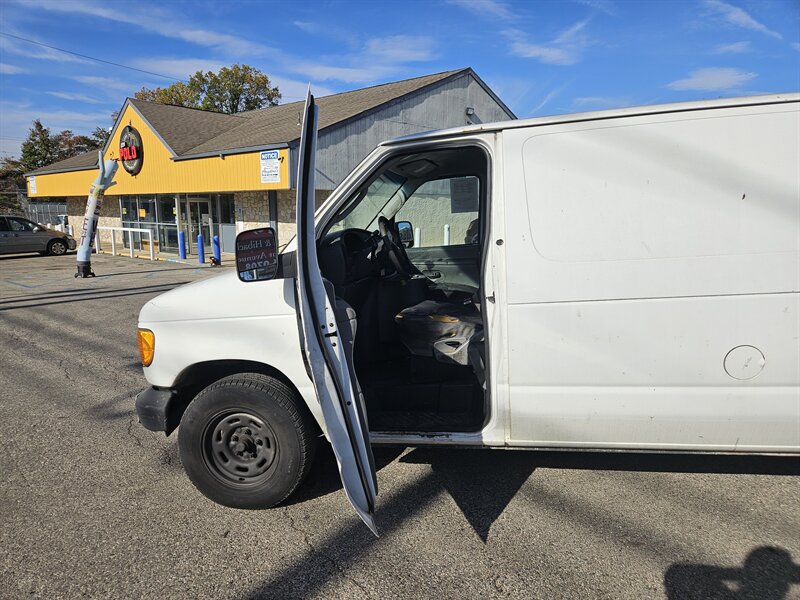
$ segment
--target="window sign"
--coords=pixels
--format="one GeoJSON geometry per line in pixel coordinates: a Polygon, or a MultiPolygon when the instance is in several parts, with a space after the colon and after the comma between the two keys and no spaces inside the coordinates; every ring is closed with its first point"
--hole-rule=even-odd
{"type": "Polygon", "coordinates": [[[32,176],[28,178],[30,194],[35,194],[37,193],[37,189],[36,178],[35,176],[32,176]]]}
{"type": "Polygon", "coordinates": [[[479,208],[479,197],[478,178],[470,176],[468,177],[459,177],[450,179],[451,196],[451,213],[457,213],[476,212],[479,208]]]}
{"type": "Polygon", "coordinates": [[[235,254],[238,274],[240,281],[249,281],[268,280],[274,278],[278,267],[277,248],[274,230],[268,227],[242,232],[236,237],[235,246],[235,254]]]}
{"type": "Polygon", "coordinates": [[[261,182],[262,184],[271,183],[280,183],[280,162],[279,151],[275,150],[270,151],[264,151],[260,153],[260,164],[261,182]]]}

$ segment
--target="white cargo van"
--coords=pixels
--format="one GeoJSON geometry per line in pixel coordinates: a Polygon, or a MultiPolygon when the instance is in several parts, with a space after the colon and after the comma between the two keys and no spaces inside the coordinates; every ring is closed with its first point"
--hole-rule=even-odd
{"type": "Polygon", "coordinates": [[[778,453],[800,453],[800,94],[791,94],[648,107],[488,124],[421,134],[383,143],[348,176],[315,215],[313,205],[316,108],[311,97],[307,103],[298,169],[298,235],[281,254],[274,254],[274,233],[267,229],[239,234],[237,271],[175,289],[148,302],[140,313],[140,347],[149,387],[136,400],[142,425],[168,434],[180,424],[179,446],[184,467],[195,485],[212,500],[234,507],[267,507],[286,499],[308,472],[321,431],[334,446],[347,496],[372,529],[377,482],[369,444],[778,453]]]}

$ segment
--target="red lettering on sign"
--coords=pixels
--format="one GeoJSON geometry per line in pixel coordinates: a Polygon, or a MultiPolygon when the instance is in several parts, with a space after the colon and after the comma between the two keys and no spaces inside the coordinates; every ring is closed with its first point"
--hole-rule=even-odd
{"type": "Polygon", "coordinates": [[[138,155],[137,148],[136,146],[127,146],[123,147],[120,147],[120,156],[122,160],[127,161],[132,160],[136,160],[138,155]]]}

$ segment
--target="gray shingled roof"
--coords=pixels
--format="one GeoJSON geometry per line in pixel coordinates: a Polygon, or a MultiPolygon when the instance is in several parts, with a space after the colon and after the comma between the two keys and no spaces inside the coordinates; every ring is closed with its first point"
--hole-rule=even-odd
{"type": "Polygon", "coordinates": [[[42,173],[66,172],[91,169],[97,167],[98,150],[92,150],[92,151],[71,157],[46,166],[26,174],[27,175],[36,175],[42,173]]]}
{"type": "Polygon", "coordinates": [[[243,116],[220,113],[157,103],[130,98],[130,102],[177,155],[181,155],[204,142],[247,121],[243,116]]]}
{"type": "MultiPolygon", "coordinates": [[[[299,120],[303,107],[302,101],[231,115],[128,98],[128,102],[142,115],[166,144],[181,158],[247,148],[262,147],[289,143],[299,138],[300,132],[299,120]]],[[[319,131],[347,120],[428,86],[460,74],[471,72],[469,67],[316,98],[320,111],[319,131]]],[[[43,167],[27,174],[32,175],[94,168],[97,164],[97,152],[90,152],[43,167]]]]}
{"type": "MultiPolygon", "coordinates": [[[[240,113],[247,121],[212,138],[188,150],[185,154],[189,155],[274,144],[288,143],[300,137],[300,127],[298,121],[303,108],[304,101],[297,102],[240,113]]],[[[336,94],[315,99],[319,109],[319,131],[374,108],[466,70],[460,69],[336,94]]]]}

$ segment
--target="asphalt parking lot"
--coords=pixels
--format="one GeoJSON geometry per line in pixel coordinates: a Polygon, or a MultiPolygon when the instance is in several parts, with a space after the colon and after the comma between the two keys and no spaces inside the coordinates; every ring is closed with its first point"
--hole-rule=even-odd
{"type": "Polygon", "coordinates": [[[146,384],[139,367],[135,333],[138,310],[148,299],[179,284],[215,275],[218,270],[191,265],[98,256],[92,261],[98,278],[74,280],[74,257],[0,256],[0,447],[0,595],[4,598],[436,598],[662,598],[800,599],[800,461],[792,458],[554,453],[407,449],[377,449],[379,539],[374,538],[347,505],[330,452],[323,452],[306,484],[285,506],[263,511],[233,510],[213,504],[196,491],[182,472],[175,437],[147,432],[137,423],[133,398],[146,384]]]}

